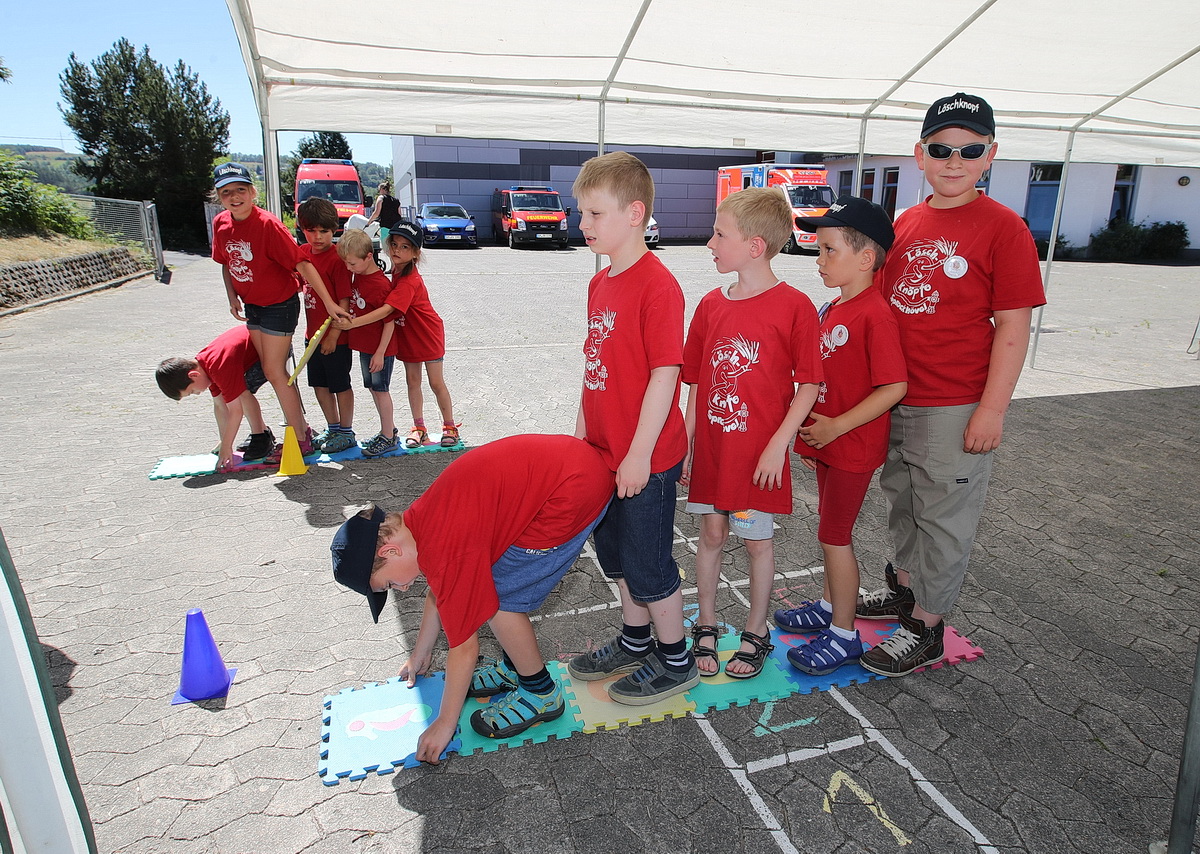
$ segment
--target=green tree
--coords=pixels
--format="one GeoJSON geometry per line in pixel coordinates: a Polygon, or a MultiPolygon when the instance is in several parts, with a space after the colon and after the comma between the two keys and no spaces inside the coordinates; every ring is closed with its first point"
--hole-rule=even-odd
{"type": "Polygon", "coordinates": [[[3,63],[3,57],[0,57],[0,81],[7,81],[11,79],[11,71],[3,63]]]}
{"type": "Polygon", "coordinates": [[[99,196],[156,201],[164,242],[174,246],[203,246],[206,236],[202,204],[211,187],[211,163],[227,148],[229,116],[199,78],[181,60],[170,70],[153,60],[146,46],[139,53],[124,37],[89,65],[82,64],[73,52],[59,81],[66,106],[59,108],[89,159],[78,159],[72,167],[77,173],[90,180],[99,196]]]}
{"type": "Polygon", "coordinates": [[[281,210],[289,210],[285,198],[294,192],[296,173],[301,160],[310,158],[343,159],[353,160],[353,156],[349,143],[343,134],[335,132],[315,132],[309,136],[301,138],[295,151],[280,160],[280,176],[281,210]]]}
{"type": "Polygon", "coordinates": [[[0,234],[14,234],[35,233],[44,235],[55,232],[82,239],[91,239],[95,237],[88,219],[58,188],[39,183],[23,159],[17,156],[0,153],[0,234]]]}

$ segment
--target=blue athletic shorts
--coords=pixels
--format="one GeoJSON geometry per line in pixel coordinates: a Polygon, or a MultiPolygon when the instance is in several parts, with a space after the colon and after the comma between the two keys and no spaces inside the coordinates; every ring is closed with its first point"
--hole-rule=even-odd
{"type": "Polygon", "coordinates": [[[500,610],[519,613],[527,613],[538,609],[577,559],[588,537],[604,515],[603,510],[581,533],[562,545],[548,549],[526,549],[515,545],[508,548],[491,569],[500,602],[500,610]]]}

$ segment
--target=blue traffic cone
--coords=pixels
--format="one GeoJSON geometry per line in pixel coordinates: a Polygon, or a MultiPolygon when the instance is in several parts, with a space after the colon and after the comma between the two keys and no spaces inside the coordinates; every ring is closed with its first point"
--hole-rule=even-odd
{"type": "Polygon", "coordinates": [[[179,704],[199,701],[226,696],[237,668],[227,669],[201,610],[196,608],[187,611],[180,685],[170,704],[179,704]]]}

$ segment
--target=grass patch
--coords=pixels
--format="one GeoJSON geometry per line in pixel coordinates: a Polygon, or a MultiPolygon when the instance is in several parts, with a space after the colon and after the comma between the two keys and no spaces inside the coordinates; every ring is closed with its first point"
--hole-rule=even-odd
{"type": "Polygon", "coordinates": [[[50,260],[87,254],[117,248],[115,243],[103,241],[87,241],[70,238],[61,235],[44,237],[35,235],[6,236],[0,242],[0,267],[31,261],[50,260]]]}

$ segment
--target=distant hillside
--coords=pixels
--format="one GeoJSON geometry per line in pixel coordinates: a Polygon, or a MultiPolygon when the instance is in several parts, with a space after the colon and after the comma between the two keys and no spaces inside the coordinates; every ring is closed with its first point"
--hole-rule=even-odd
{"type": "Polygon", "coordinates": [[[58,187],[66,192],[76,194],[91,194],[91,189],[86,179],[75,173],[71,166],[81,155],[66,152],[58,148],[29,145],[0,145],[0,151],[21,156],[35,173],[37,181],[58,187]]]}

